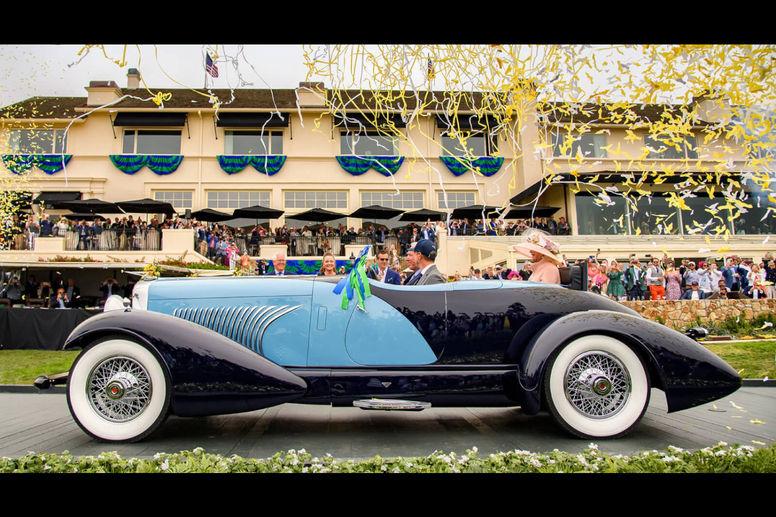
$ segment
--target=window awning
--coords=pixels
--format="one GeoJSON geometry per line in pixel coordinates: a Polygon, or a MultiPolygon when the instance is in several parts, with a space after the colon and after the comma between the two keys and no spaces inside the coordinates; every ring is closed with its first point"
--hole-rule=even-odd
{"type": "Polygon", "coordinates": [[[376,117],[373,115],[366,115],[359,113],[346,113],[344,118],[337,117],[335,123],[335,127],[344,127],[350,130],[367,129],[374,129],[378,125],[382,126],[391,123],[398,128],[403,128],[407,126],[400,114],[380,114],[376,117]]]}
{"type": "Polygon", "coordinates": [[[117,114],[113,124],[115,126],[146,127],[182,127],[186,121],[186,113],[163,113],[141,112],[123,112],[117,114]]]}
{"type": "Polygon", "coordinates": [[[497,126],[497,121],[495,117],[491,116],[478,117],[476,114],[458,114],[456,117],[449,116],[436,115],[436,119],[437,127],[444,129],[449,128],[451,123],[457,120],[457,128],[464,130],[477,130],[492,129],[497,126]]]}
{"type": "Polygon", "coordinates": [[[282,118],[276,113],[246,113],[242,112],[238,113],[220,112],[218,114],[217,127],[247,128],[268,128],[289,127],[289,113],[283,113],[282,118]]]}
{"type": "Polygon", "coordinates": [[[58,208],[58,203],[65,201],[69,201],[80,200],[82,197],[82,193],[77,191],[63,192],[59,192],[43,191],[33,201],[34,204],[38,204],[42,203],[51,208],[58,208]]]}

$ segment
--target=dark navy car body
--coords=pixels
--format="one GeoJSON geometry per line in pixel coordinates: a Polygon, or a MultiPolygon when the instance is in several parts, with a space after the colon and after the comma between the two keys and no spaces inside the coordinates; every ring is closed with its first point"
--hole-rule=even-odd
{"type": "Polygon", "coordinates": [[[645,319],[626,306],[599,295],[553,285],[511,281],[468,281],[409,287],[372,282],[362,310],[354,300],[343,309],[342,295],[333,292],[337,282],[321,277],[236,277],[228,278],[160,279],[140,282],[134,293],[131,308],[109,311],[83,322],[69,337],[64,348],[81,348],[92,353],[72,366],[68,400],[75,419],[87,433],[104,440],[121,441],[142,439],[162,423],[166,415],[197,416],[249,411],[287,402],[353,406],[357,402],[403,400],[435,406],[519,406],[529,415],[548,408],[564,428],[583,437],[612,437],[626,433],[643,416],[652,386],[665,391],[669,412],[684,409],[720,398],[738,389],[742,380],[732,368],[689,337],[645,319]]]}

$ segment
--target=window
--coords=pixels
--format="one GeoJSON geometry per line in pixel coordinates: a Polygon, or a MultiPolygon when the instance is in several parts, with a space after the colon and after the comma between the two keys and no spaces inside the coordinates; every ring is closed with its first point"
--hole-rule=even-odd
{"type": "Polygon", "coordinates": [[[9,149],[11,153],[26,154],[61,154],[65,152],[66,144],[65,130],[44,130],[14,130],[10,132],[9,139],[9,149]]]}
{"type": "Polygon", "coordinates": [[[207,193],[207,207],[214,209],[232,209],[258,205],[269,207],[270,203],[270,191],[211,191],[207,193]]]}
{"type": "Polygon", "coordinates": [[[230,155],[278,155],[283,154],[283,133],[280,131],[225,131],[225,154],[230,155]]]}
{"type": "Polygon", "coordinates": [[[284,193],[284,208],[289,209],[299,208],[302,209],[320,208],[333,209],[347,209],[347,192],[343,191],[330,192],[322,191],[288,191],[284,193]]]}
{"type": "Polygon", "coordinates": [[[396,140],[388,136],[372,131],[363,131],[357,132],[343,131],[340,138],[341,150],[341,155],[373,156],[397,156],[397,151],[396,140]]]}
{"type": "Polygon", "coordinates": [[[622,235],[627,234],[628,220],[626,201],[622,196],[611,195],[607,203],[597,196],[577,194],[575,198],[577,222],[579,235],[604,235],[609,234],[622,235]]]}
{"type": "Polygon", "coordinates": [[[181,142],[181,131],[173,130],[125,130],[123,137],[123,154],[147,154],[149,155],[180,154],[181,142]]]}
{"type": "Polygon", "coordinates": [[[192,208],[192,201],[193,193],[190,191],[158,191],[154,193],[154,200],[168,202],[178,211],[192,208]]]}
{"type": "Polygon", "coordinates": [[[578,136],[574,136],[564,132],[552,134],[553,156],[560,157],[562,156],[575,157],[580,153],[583,157],[590,158],[606,158],[606,150],[602,148],[606,146],[606,134],[583,134],[578,136]]]}
{"type": "Polygon", "coordinates": [[[442,210],[450,210],[462,207],[470,206],[475,204],[475,192],[447,192],[447,202],[445,202],[445,192],[438,192],[438,207],[442,210]]]}
{"type": "Polygon", "coordinates": [[[657,136],[647,135],[644,139],[645,146],[649,149],[648,158],[653,159],[672,159],[676,160],[687,159],[697,159],[696,139],[692,136],[678,137],[678,138],[665,135],[657,136]]]}
{"type": "Polygon", "coordinates": [[[462,132],[465,142],[463,145],[459,138],[454,138],[446,134],[442,135],[443,156],[470,156],[475,157],[490,156],[496,153],[495,136],[482,133],[473,133],[473,134],[462,132]],[[464,148],[464,145],[469,150],[468,154],[464,148]]]}
{"type": "Polygon", "coordinates": [[[423,208],[423,192],[401,192],[397,194],[394,192],[361,192],[361,206],[366,206],[377,205],[397,209],[407,210],[423,208]]]}

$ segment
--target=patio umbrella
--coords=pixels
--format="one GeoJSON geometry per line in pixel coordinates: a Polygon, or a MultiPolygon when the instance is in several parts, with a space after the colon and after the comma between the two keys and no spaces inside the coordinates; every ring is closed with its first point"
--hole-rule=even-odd
{"type": "Polygon", "coordinates": [[[511,209],[504,218],[507,219],[531,219],[534,217],[548,217],[554,214],[560,209],[559,207],[539,206],[534,207],[530,206],[528,207],[519,207],[511,209]]]}
{"type": "Polygon", "coordinates": [[[390,208],[377,205],[372,205],[370,206],[362,207],[350,214],[350,217],[362,218],[363,219],[390,219],[403,213],[404,210],[390,208]]]}
{"type": "Polygon", "coordinates": [[[126,212],[129,213],[142,213],[146,214],[146,219],[149,213],[155,214],[160,213],[170,216],[176,212],[173,206],[168,202],[160,201],[148,198],[135,200],[118,202],[116,204],[126,212]]]}
{"type": "Polygon", "coordinates": [[[101,220],[105,220],[105,217],[92,213],[72,213],[68,214],[64,214],[61,216],[71,220],[94,220],[96,219],[101,220]]]}
{"type": "Polygon", "coordinates": [[[247,207],[239,208],[234,211],[232,218],[250,218],[258,220],[259,219],[275,219],[280,217],[285,212],[282,210],[274,209],[260,205],[254,205],[247,207]]]}
{"type": "Polygon", "coordinates": [[[108,214],[117,214],[124,213],[124,210],[115,203],[110,202],[97,199],[87,199],[85,200],[62,201],[57,205],[61,208],[68,209],[74,212],[97,214],[95,213],[108,214]]]}
{"type": "Polygon", "coordinates": [[[472,205],[465,207],[460,207],[453,210],[451,217],[455,219],[467,218],[472,219],[478,219],[496,217],[501,208],[499,207],[482,205],[472,205]]]}
{"type": "Polygon", "coordinates": [[[428,209],[422,209],[403,213],[399,219],[400,221],[423,222],[428,220],[437,221],[445,220],[447,217],[447,213],[428,209]]]}
{"type": "Polygon", "coordinates": [[[286,216],[286,219],[292,219],[306,221],[324,222],[347,217],[347,214],[336,213],[322,208],[314,208],[312,209],[298,214],[286,216]]]}
{"type": "Polygon", "coordinates": [[[205,208],[191,213],[191,217],[196,219],[200,221],[211,222],[220,222],[235,218],[234,216],[227,213],[222,212],[214,210],[209,208],[205,208]]]}

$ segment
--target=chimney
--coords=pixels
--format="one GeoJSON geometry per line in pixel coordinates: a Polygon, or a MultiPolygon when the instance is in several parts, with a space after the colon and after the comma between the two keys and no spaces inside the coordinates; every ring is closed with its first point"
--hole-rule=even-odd
{"type": "Polygon", "coordinates": [[[300,107],[321,107],[325,106],[326,94],[325,86],[323,82],[300,82],[297,92],[298,103],[300,107]]]}
{"type": "Polygon", "coordinates": [[[134,68],[129,68],[127,75],[127,89],[136,89],[140,87],[140,78],[141,80],[140,74],[138,70],[134,68]]]}
{"type": "Polygon", "coordinates": [[[90,81],[89,86],[85,88],[87,92],[87,106],[100,106],[117,100],[121,97],[122,93],[117,84],[113,81],[90,81]]]}

